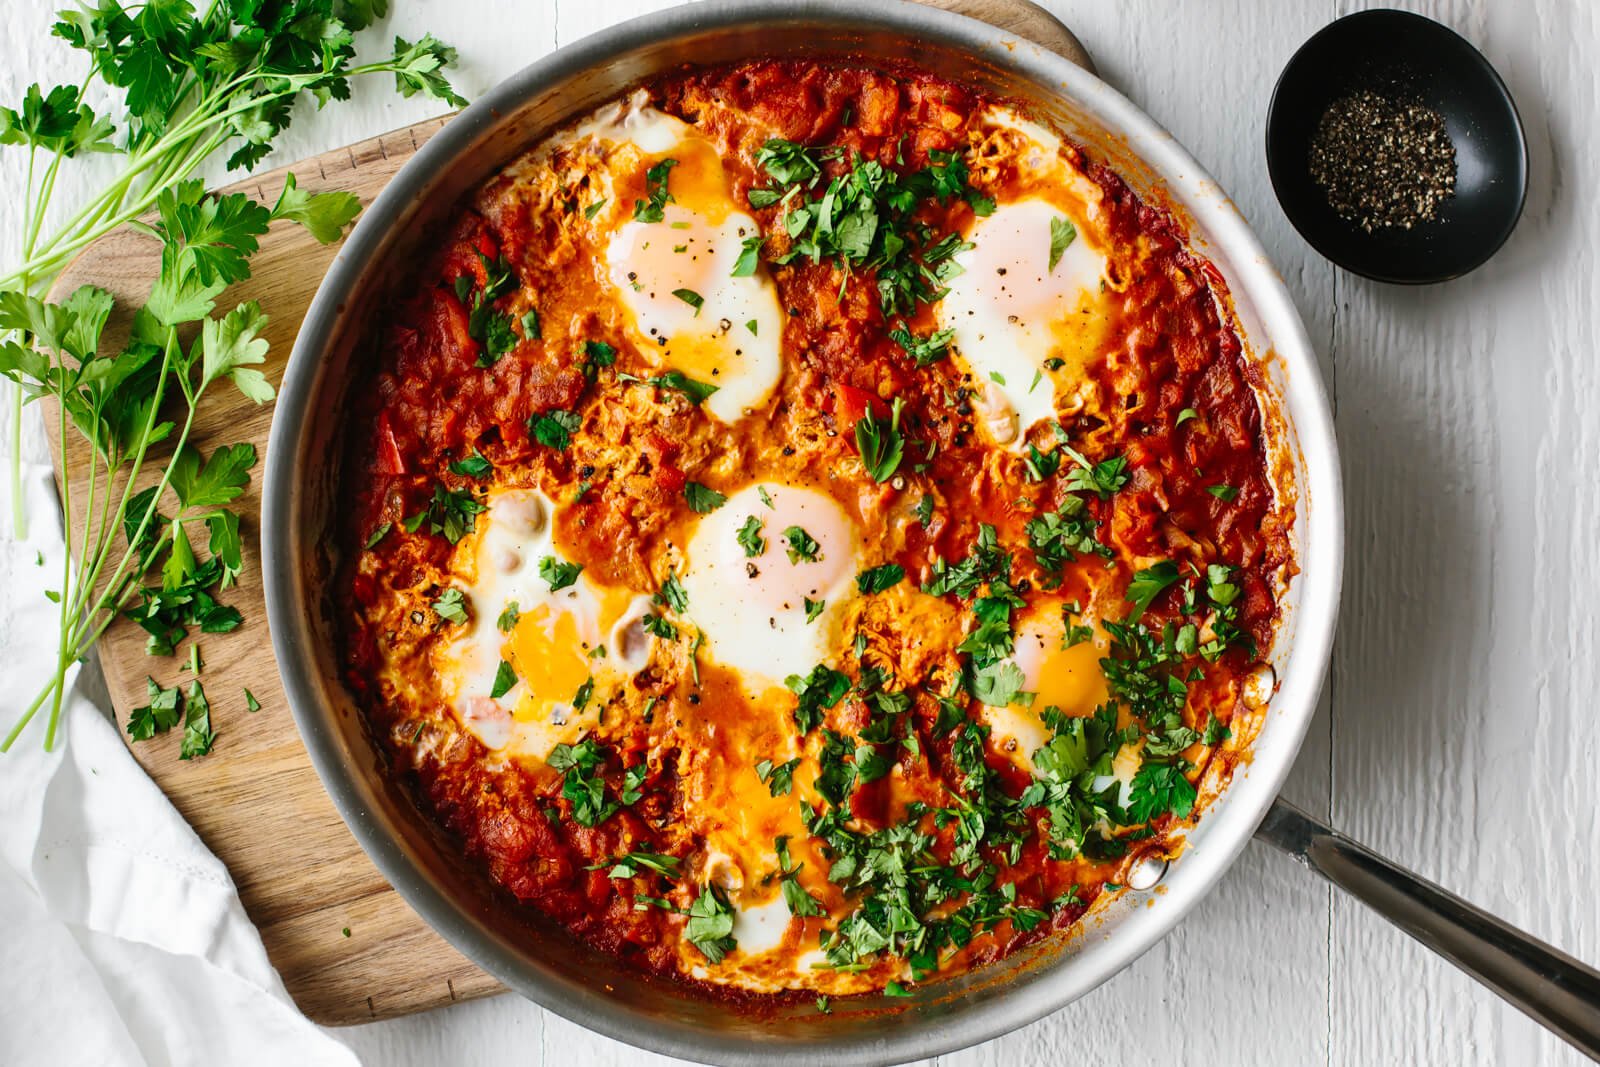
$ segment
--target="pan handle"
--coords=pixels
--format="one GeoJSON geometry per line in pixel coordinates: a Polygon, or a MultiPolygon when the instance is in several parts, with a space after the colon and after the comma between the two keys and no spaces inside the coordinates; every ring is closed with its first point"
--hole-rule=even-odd
{"type": "Polygon", "coordinates": [[[1275,802],[1255,834],[1353,896],[1503,997],[1507,1001],[1590,1057],[1600,1062],[1600,972],[1393,863],[1281,799],[1275,802]]]}

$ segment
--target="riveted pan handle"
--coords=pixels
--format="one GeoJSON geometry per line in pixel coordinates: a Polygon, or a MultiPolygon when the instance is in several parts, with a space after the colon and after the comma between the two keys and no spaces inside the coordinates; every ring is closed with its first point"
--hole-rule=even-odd
{"type": "Polygon", "coordinates": [[[1600,972],[1382,857],[1284,801],[1276,800],[1256,834],[1358,899],[1590,1057],[1600,1062],[1600,972]]]}

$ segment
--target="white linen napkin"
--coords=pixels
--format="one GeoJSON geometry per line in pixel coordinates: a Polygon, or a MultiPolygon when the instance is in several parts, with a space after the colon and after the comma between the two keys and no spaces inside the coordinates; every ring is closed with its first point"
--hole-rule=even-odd
{"type": "MultiPolygon", "coordinates": [[[[9,1065],[274,1065],[350,1067],[358,1062],[350,1050],[321,1032],[293,1006],[242,906],[229,875],[128,752],[115,724],[82,692],[81,668],[74,667],[54,752],[42,750],[44,710],[0,762],[0,1061],[9,1065]]],[[[25,464],[24,496],[31,536],[21,543],[10,532],[9,476],[0,481],[0,719],[3,734],[42,683],[56,652],[57,609],[42,593],[59,585],[63,548],[59,507],[48,465],[25,464]]],[[[36,419],[29,419],[30,442],[38,443],[36,419]]]]}

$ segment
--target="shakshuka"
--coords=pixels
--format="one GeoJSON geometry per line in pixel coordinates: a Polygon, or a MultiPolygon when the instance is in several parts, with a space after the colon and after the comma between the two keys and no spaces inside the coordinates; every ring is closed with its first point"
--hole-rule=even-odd
{"type": "Polygon", "coordinates": [[[1260,363],[1243,347],[1222,281],[1165,207],[1142,200],[1103,161],[1007,104],[909,67],[766,61],[690,71],[645,85],[543,141],[469,196],[370,329],[371,368],[350,411],[339,605],[344,673],[394,774],[514,907],[542,913],[627,965],[740,996],[898,994],[1071,931],[1120,892],[1140,857],[1169,855],[1248,750],[1272,684],[1266,662],[1294,564],[1288,531],[1293,507],[1259,403],[1260,363]]]}

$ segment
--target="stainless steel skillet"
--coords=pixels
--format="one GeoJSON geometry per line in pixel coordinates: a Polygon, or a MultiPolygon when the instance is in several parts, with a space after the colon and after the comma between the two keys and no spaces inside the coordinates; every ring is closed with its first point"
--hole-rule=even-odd
{"type": "Polygon", "coordinates": [[[898,0],[711,0],[624,23],[548,56],[493,90],[426,144],[364,215],[320,288],[303,325],[282,386],[268,452],[262,531],[267,602],[274,645],[288,696],[314,764],[347,823],[385,876],[442,935],[512,989],[589,1028],[644,1048],[696,1060],[735,1063],[877,1063],[929,1056],[992,1038],[1065,1006],[1127,966],[1174,926],[1221,877],[1257,829],[1498,988],[1524,1009],[1593,1054],[1600,1046],[1600,975],[1391,867],[1276,799],[1310,721],[1329,659],[1343,557],[1342,500],[1332,427],[1313,352],[1286,291],[1245,222],[1199,165],[1148,117],[1098,79],[1064,59],[985,24],[898,0]],[[328,532],[337,513],[343,403],[360,369],[360,340],[373,309],[435,223],[470,189],[563,122],[685,62],[711,64],[773,55],[906,60],[1012,100],[1111,162],[1142,195],[1172,209],[1225,281],[1242,334],[1263,369],[1261,400],[1295,498],[1299,574],[1291,586],[1272,664],[1278,681],[1249,761],[1205,813],[1155,890],[1125,894],[1069,942],[1038,946],[985,970],[918,990],[911,1000],[841,1002],[827,1017],[802,1004],[756,1013],[737,1011],[627,969],[550,928],[513,914],[383,773],[355,706],[339,679],[327,582],[336,565],[328,532]]]}

